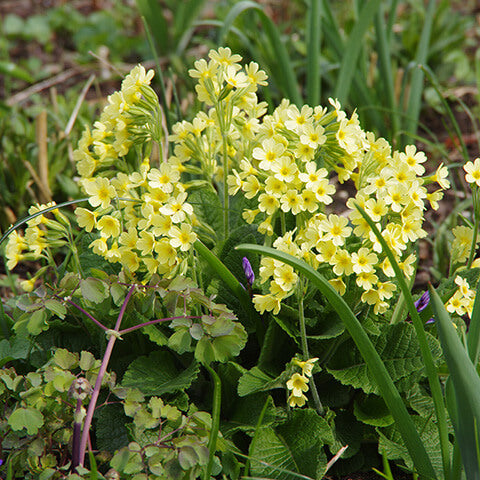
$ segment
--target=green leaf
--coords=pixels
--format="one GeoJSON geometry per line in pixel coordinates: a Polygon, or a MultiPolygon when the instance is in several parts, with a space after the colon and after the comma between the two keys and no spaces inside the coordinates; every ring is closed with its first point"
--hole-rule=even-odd
{"type": "Polygon", "coordinates": [[[238,395],[242,397],[256,392],[269,390],[273,388],[279,388],[283,387],[283,383],[265,373],[255,365],[251,370],[247,371],[240,377],[238,385],[238,395]]]}
{"type": "MultiPolygon", "coordinates": [[[[217,194],[208,188],[200,188],[189,193],[188,202],[195,207],[195,213],[200,223],[204,223],[211,227],[212,231],[218,234],[219,233],[223,232],[223,206],[217,194]]],[[[214,240],[218,240],[217,236],[214,240]]]]}
{"type": "Polygon", "coordinates": [[[354,416],[360,421],[366,424],[379,427],[385,427],[391,425],[394,421],[394,420],[382,398],[377,396],[370,395],[354,402],[354,416]]]}
{"type": "MultiPolygon", "coordinates": [[[[26,326],[27,330],[30,334],[35,336],[40,334],[42,331],[46,331],[49,327],[46,322],[47,318],[47,312],[43,309],[34,311],[32,314],[25,314],[30,316],[27,322],[26,326]]],[[[17,329],[17,323],[14,328],[17,329]]]]}
{"type": "MultiPolygon", "coordinates": [[[[425,418],[413,415],[413,419],[421,436],[422,441],[432,461],[432,464],[439,478],[443,478],[443,466],[438,429],[431,417],[425,418]]],[[[403,460],[408,468],[411,469],[414,467],[411,458],[406,449],[398,430],[398,426],[394,424],[386,429],[378,429],[380,436],[380,441],[378,446],[379,452],[385,451],[388,459],[395,460],[403,460]]],[[[451,444],[450,447],[451,454],[451,444]]]]}
{"type": "Polygon", "coordinates": [[[14,431],[21,431],[24,427],[29,435],[37,435],[39,428],[43,425],[44,421],[43,416],[41,412],[35,409],[31,408],[17,408],[10,416],[8,419],[8,423],[14,431]]]}
{"type": "Polygon", "coordinates": [[[73,353],[64,348],[56,349],[53,359],[55,364],[61,368],[65,370],[70,370],[76,368],[78,365],[78,354],[73,353]]]}
{"type": "MultiPolygon", "coordinates": [[[[411,388],[420,378],[424,370],[424,364],[414,327],[408,323],[389,325],[385,326],[382,334],[373,340],[375,348],[379,354],[390,376],[400,391],[405,391],[411,388]]],[[[341,383],[362,389],[367,394],[379,394],[379,389],[376,380],[368,368],[367,364],[357,349],[351,349],[350,345],[345,345],[344,349],[339,350],[329,365],[328,371],[341,383]]],[[[428,339],[434,357],[438,359],[441,354],[439,343],[429,334],[428,339]]]]}
{"type": "Polygon", "coordinates": [[[59,317],[59,318],[64,319],[65,316],[67,311],[65,305],[59,301],[54,299],[47,299],[44,304],[46,308],[59,317]]]}
{"type": "Polygon", "coordinates": [[[109,289],[108,285],[104,282],[96,278],[91,277],[83,279],[80,284],[80,290],[82,295],[85,299],[94,303],[100,303],[104,300],[109,296],[109,289]]]}
{"type": "Polygon", "coordinates": [[[142,391],[145,395],[162,395],[166,393],[172,393],[187,389],[196,378],[199,371],[198,363],[194,361],[191,365],[184,369],[177,369],[174,363],[172,355],[167,352],[163,351],[161,352],[154,352],[148,356],[143,356],[138,358],[130,364],[123,378],[122,386],[127,387],[135,387],[142,391]]]}
{"type": "Polygon", "coordinates": [[[169,54],[169,47],[168,24],[163,14],[163,10],[157,1],[153,0],[136,0],[137,7],[141,16],[145,18],[155,39],[156,46],[159,52],[164,55],[169,54]]]}
{"type": "Polygon", "coordinates": [[[324,418],[320,417],[313,409],[301,409],[291,412],[290,418],[275,429],[268,427],[263,427],[259,429],[253,451],[249,453],[252,457],[251,466],[252,476],[256,476],[281,480],[288,480],[309,477],[315,479],[322,479],[327,461],[323,447],[325,443],[333,443],[334,439],[332,430],[324,418]]]}
{"type": "Polygon", "coordinates": [[[257,476],[265,478],[270,478],[280,480],[290,480],[298,477],[289,474],[288,471],[298,472],[298,467],[293,456],[285,442],[280,438],[273,428],[267,426],[260,429],[257,433],[257,440],[255,444],[255,448],[250,452],[251,458],[251,471],[253,476],[257,476]]]}
{"type": "Polygon", "coordinates": [[[357,22],[351,32],[345,48],[345,52],[343,56],[334,95],[340,102],[345,102],[349,92],[352,79],[356,70],[356,66],[361,49],[364,43],[363,38],[373,19],[375,13],[381,4],[381,0],[370,0],[364,3],[357,22]]]}

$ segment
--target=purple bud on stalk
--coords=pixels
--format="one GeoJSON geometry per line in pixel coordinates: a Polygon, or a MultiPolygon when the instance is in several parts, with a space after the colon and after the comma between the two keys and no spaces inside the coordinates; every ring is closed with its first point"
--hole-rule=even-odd
{"type": "Polygon", "coordinates": [[[415,302],[415,306],[418,312],[420,312],[424,310],[428,305],[430,300],[430,296],[428,290],[422,294],[422,296],[415,302]]]}
{"type": "Polygon", "coordinates": [[[249,286],[252,286],[254,282],[255,278],[255,276],[251,265],[247,257],[243,257],[242,260],[242,266],[249,286]]]}

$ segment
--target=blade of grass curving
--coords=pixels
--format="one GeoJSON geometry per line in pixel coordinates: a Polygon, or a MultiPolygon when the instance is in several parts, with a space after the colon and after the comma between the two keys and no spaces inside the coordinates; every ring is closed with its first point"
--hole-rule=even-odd
{"type": "Polygon", "coordinates": [[[37,216],[44,214],[62,207],[83,202],[88,201],[89,197],[85,197],[87,198],[78,199],[57,204],[54,206],[43,209],[18,221],[11,227],[10,227],[0,239],[0,246],[6,238],[15,230],[37,216]]]}
{"type": "Polygon", "coordinates": [[[302,260],[273,248],[250,244],[241,244],[236,247],[237,250],[264,255],[275,259],[290,265],[312,282],[317,287],[341,318],[375,379],[382,396],[396,422],[397,427],[418,472],[428,478],[437,478],[429,457],[411,418],[382,360],[361,324],[345,301],[335,290],[324,277],[302,260]]]}
{"type": "Polygon", "coordinates": [[[155,40],[156,46],[162,55],[166,55],[170,50],[170,41],[168,33],[169,31],[168,24],[158,1],[156,0],[136,0],[137,8],[141,17],[143,17],[148,24],[151,32],[155,40]]]}
{"type": "Polygon", "coordinates": [[[383,83],[387,101],[387,106],[390,111],[391,124],[391,138],[395,138],[399,128],[399,120],[395,98],[394,87],[394,82],[392,68],[392,58],[389,41],[387,37],[387,32],[385,26],[385,21],[384,17],[383,4],[381,4],[374,17],[375,30],[379,64],[379,77],[383,83]]]}
{"type": "Polygon", "coordinates": [[[355,72],[359,54],[363,44],[363,38],[367,29],[371,25],[374,15],[379,8],[382,0],[370,0],[363,5],[359,18],[352,30],[345,46],[345,51],[342,59],[334,96],[342,103],[346,101],[348,97],[351,85],[355,72]]]}
{"type": "Polygon", "coordinates": [[[321,19],[320,0],[310,0],[308,5],[307,14],[307,73],[306,71],[307,103],[312,106],[318,105],[321,93],[320,62],[320,53],[321,31],[320,27],[321,19]]]}
{"type": "MultiPolygon", "coordinates": [[[[410,134],[416,133],[418,126],[418,122],[420,114],[422,94],[423,94],[423,88],[424,72],[419,68],[415,68],[412,73],[409,91],[408,103],[406,119],[406,123],[403,129],[408,133],[404,137],[404,144],[408,143],[410,134]]],[[[426,64],[428,54],[433,21],[436,9],[436,0],[429,0],[427,8],[424,22],[414,62],[418,65],[422,65],[426,64]]]]}
{"type": "Polygon", "coordinates": [[[289,99],[298,106],[302,105],[302,100],[298,83],[292,66],[293,64],[276,25],[265,13],[260,5],[250,0],[244,0],[235,4],[230,10],[225,18],[223,26],[218,33],[218,42],[221,46],[224,42],[227,34],[236,18],[237,18],[245,12],[249,10],[256,11],[259,16],[264,31],[275,54],[275,57],[278,63],[278,70],[283,73],[283,78],[278,80],[283,80],[284,90],[289,99]]]}
{"type": "Polygon", "coordinates": [[[467,346],[469,355],[471,360],[474,365],[477,365],[479,360],[480,354],[480,281],[477,285],[476,294],[469,327],[467,334],[467,346]]]}
{"type": "Polygon", "coordinates": [[[437,370],[429,347],[423,323],[416,308],[413,298],[404,276],[397,262],[393,253],[375,224],[363,208],[356,204],[355,206],[365,220],[369,225],[387,257],[395,273],[395,277],[402,292],[415,330],[430,387],[435,409],[441,449],[444,477],[448,479],[450,476],[450,461],[448,431],[445,404],[439,379],[437,370]]]}
{"type": "Polygon", "coordinates": [[[480,379],[475,367],[472,363],[468,354],[461,341],[449,315],[440,297],[434,288],[430,286],[430,295],[440,341],[453,385],[456,399],[456,410],[455,415],[457,420],[454,424],[456,439],[459,445],[466,476],[469,479],[480,479],[480,471],[476,445],[479,439],[475,428],[480,422],[480,379]]]}
{"type": "Polygon", "coordinates": [[[392,0],[390,3],[388,20],[387,25],[387,40],[390,46],[392,42],[393,32],[393,27],[395,23],[396,17],[396,13],[398,2],[398,0],[392,0]]]}

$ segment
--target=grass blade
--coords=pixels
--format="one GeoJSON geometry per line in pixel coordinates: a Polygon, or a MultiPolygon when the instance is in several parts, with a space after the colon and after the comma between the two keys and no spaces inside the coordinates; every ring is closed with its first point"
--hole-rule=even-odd
{"type": "Polygon", "coordinates": [[[428,478],[436,478],[430,459],[402,400],[399,393],[387,371],[385,366],[359,321],[344,300],[333,288],[326,279],[302,260],[273,248],[249,244],[243,244],[236,247],[237,250],[268,256],[283,262],[293,267],[307,278],[317,287],[341,318],[364,359],[377,383],[382,396],[396,422],[397,427],[401,434],[404,442],[418,472],[428,478]]]}
{"type": "Polygon", "coordinates": [[[369,0],[362,8],[359,18],[351,32],[345,48],[345,52],[343,56],[338,77],[338,82],[335,91],[335,96],[342,104],[347,100],[353,78],[356,70],[356,66],[359,54],[363,44],[363,38],[366,31],[372,22],[374,14],[378,11],[381,1],[379,0],[369,0]]]}
{"type": "Polygon", "coordinates": [[[480,353],[480,281],[477,285],[477,287],[471,320],[469,328],[467,335],[467,342],[468,352],[471,360],[474,365],[477,365],[479,359],[480,353]]]}
{"type": "Polygon", "coordinates": [[[466,478],[471,479],[480,479],[479,460],[477,454],[477,446],[479,439],[476,426],[480,424],[480,379],[476,370],[458,336],[457,332],[441,299],[435,290],[430,286],[430,294],[440,341],[450,374],[450,378],[455,392],[456,402],[456,410],[453,416],[456,420],[454,427],[465,470],[466,478]]]}
{"type": "MultiPolygon", "coordinates": [[[[390,44],[388,40],[388,34],[385,28],[385,21],[383,11],[383,5],[380,6],[376,13],[374,18],[376,38],[376,42],[379,58],[379,78],[382,79],[386,96],[386,103],[391,113],[390,117],[392,122],[391,129],[392,130],[391,137],[393,139],[395,138],[399,128],[399,120],[395,98],[394,89],[394,81],[392,69],[390,44]]],[[[390,17],[394,16],[394,12],[390,12],[390,17]]]]}
{"type": "Polygon", "coordinates": [[[168,33],[168,24],[163,14],[162,8],[157,0],[136,0],[137,7],[141,17],[145,18],[151,33],[155,40],[156,47],[162,55],[166,55],[170,50],[170,41],[168,33]]]}
{"type": "MultiPolygon", "coordinates": [[[[409,90],[408,105],[406,117],[406,124],[404,129],[408,135],[415,134],[417,130],[421,106],[421,102],[423,91],[423,86],[424,72],[419,68],[414,68],[412,74],[411,81],[409,90]]],[[[424,23],[419,43],[416,54],[415,61],[416,65],[421,65],[425,64],[427,59],[432,28],[436,7],[436,0],[429,0],[424,23]]],[[[408,136],[404,136],[404,145],[410,141],[408,136]]]]}
{"type": "Polygon", "coordinates": [[[218,40],[219,44],[225,43],[225,38],[235,20],[246,11],[251,10],[256,11],[259,16],[261,22],[275,56],[277,63],[276,67],[282,74],[276,81],[282,81],[286,96],[299,107],[303,104],[299,87],[289,54],[282,40],[279,30],[272,20],[267,16],[259,4],[250,0],[244,0],[235,4],[231,9],[225,18],[224,23],[218,34],[218,40]]]}
{"type": "Polygon", "coordinates": [[[319,104],[321,93],[320,62],[320,49],[321,35],[320,24],[321,19],[320,0],[310,0],[307,12],[307,19],[308,23],[307,30],[307,68],[306,75],[307,103],[312,106],[319,104]]]}

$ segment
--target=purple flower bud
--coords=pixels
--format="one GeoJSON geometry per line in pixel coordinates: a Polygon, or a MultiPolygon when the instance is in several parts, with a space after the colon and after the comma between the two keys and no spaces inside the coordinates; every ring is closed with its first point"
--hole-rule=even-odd
{"type": "Polygon", "coordinates": [[[243,257],[242,260],[242,264],[245,275],[247,279],[248,285],[251,286],[253,285],[255,278],[255,276],[253,270],[249,261],[247,257],[243,257]]]}
{"type": "Polygon", "coordinates": [[[415,306],[418,312],[420,312],[424,310],[428,305],[429,304],[430,296],[428,291],[425,291],[419,299],[415,302],[415,306]]]}

